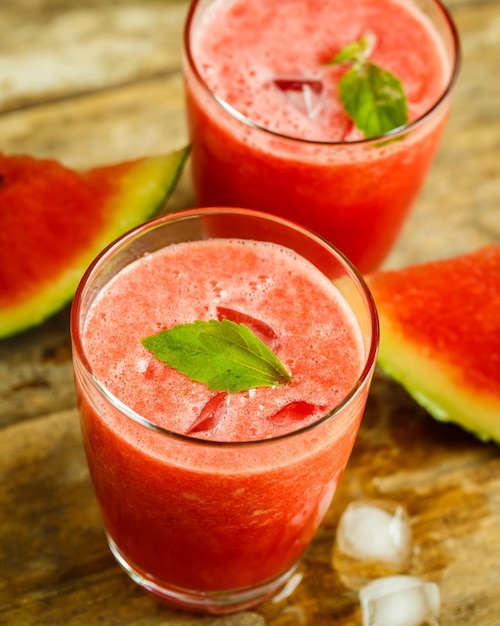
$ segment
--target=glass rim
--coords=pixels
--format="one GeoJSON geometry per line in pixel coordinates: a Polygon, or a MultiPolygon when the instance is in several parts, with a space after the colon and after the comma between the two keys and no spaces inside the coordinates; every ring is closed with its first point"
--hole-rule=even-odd
{"type": "Polygon", "coordinates": [[[205,447],[239,449],[247,447],[257,447],[296,437],[313,430],[331,420],[358,397],[371,375],[376,363],[380,333],[378,315],[374,299],[362,275],[348,258],[331,243],[309,229],[291,221],[261,211],[228,207],[205,207],[177,211],[151,219],[131,229],[113,241],[101,251],[86,270],[77,288],[71,308],[70,319],[70,332],[73,346],[74,356],[78,361],[78,371],[82,370],[87,381],[102,397],[128,418],[151,431],[186,444],[205,447]],[[341,263],[350,279],[356,286],[370,317],[370,338],[369,347],[364,356],[364,365],[355,383],[339,404],[310,424],[274,437],[243,441],[208,440],[176,432],[155,424],[129,407],[111,392],[93,371],[85,352],[81,339],[82,305],[94,277],[120,250],[141,236],[158,228],[169,222],[185,220],[216,214],[220,215],[225,214],[240,215],[263,219],[296,231],[319,244],[335,256],[341,263]]]}
{"type": "Polygon", "coordinates": [[[441,0],[430,0],[440,11],[449,30],[452,42],[453,52],[450,75],[445,88],[439,97],[427,111],[411,122],[375,137],[358,139],[351,141],[332,141],[312,140],[281,133],[262,126],[243,114],[211,90],[199,72],[191,51],[190,38],[191,28],[197,7],[203,0],[193,0],[189,9],[185,24],[183,36],[185,58],[197,82],[208,96],[224,111],[232,118],[251,129],[272,137],[301,144],[315,146],[341,146],[345,147],[375,144],[385,141],[397,139],[419,127],[439,109],[449,98],[457,80],[461,63],[461,53],[460,40],[457,28],[451,14],[441,0]]]}

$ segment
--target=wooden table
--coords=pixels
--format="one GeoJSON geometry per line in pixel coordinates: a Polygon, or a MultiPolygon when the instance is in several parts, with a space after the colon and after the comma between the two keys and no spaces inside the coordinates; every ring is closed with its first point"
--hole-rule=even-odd
{"type": "MultiPolygon", "coordinates": [[[[415,542],[411,573],[440,584],[443,605],[441,626],[498,626],[500,621],[500,448],[480,442],[454,426],[436,423],[398,385],[377,373],[359,438],[336,500],[302,566],[302,583],[290,597],[229,618],[194,616],[159,606],[140,592],[113,561],[106,545],[83,455],[73,388],[68,329],[68,308],[38,328],[0,343],[0,625],[103,625],[308,626],[361,624],[357,596],[345,589],[331,565],[331,550],[340,512],[354,498],[373,497],[396,500],[409,510],[415,542]]],[[[175,149],[187,143],[180,64],[182,27],[187,8],[187,0],[89,0],[80,4],[69,0],[0,0],[0,150],[55,157],[71,167],[82,168],[175,149]]],[[[437,159],[412,216],[387,265],[395,267],[463,252],[500,239],[500,0],[446,0],[462,35],[463,63],[452,113],[437,159]]],[[[171,209],[193,205],[188,167],[171,202],[171,209]]]]}

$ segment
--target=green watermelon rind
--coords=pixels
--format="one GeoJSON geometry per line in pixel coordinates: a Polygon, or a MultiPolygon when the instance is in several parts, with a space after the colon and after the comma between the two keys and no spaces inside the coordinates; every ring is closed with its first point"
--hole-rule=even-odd
{"type": "Polygon", "coordinates": [[[421,346],[416,345],[404,338],[403,334],[392,327],[390,322],[379,310],[379,316],[381,331],[381,339],[378,357],[378,364],[382,371],[403,386],[419,405],[438,421],[455,423],[474,435],[483,442],[494,441],[500,444],[500,399],[492,394],[483,394],[479,397],[477,392],[469,393],[467,389],[459,384],[449,366],[425,353],[421,346]]]}
{"type": "Polygon", "coordinates": [[[189,152],[189,146],[164,156],[145,157],[134,162],[129,171],[120,177],[120,190],[109,200],[112,218],[101,232],[97,233],[92,245],[87,248],[83,254],[69,260],[66,270],[60,275],[54,278],[32,297],[0,311],[0,339],[5,338],[24,331],[40,324],[61,309],[72,300],[77,287],[86,269],[98,254],[111,242],[126,231],[156,215],[163,207],[177,184],[189,152]]]}
{"type": "Polygon", "coordinates": [[[492,244],[467,254],[395,270],[383,271],[367,276],[366,280],[375,300],[380,324],[380,343],[377,362],[380,369],[397,382],[437,421],[454,423],[473,434],[482,441],[500,443],[500,380],[495,365],[500,362],[500,318],[498,314],[500,301],[500,245],[492,244]]]}

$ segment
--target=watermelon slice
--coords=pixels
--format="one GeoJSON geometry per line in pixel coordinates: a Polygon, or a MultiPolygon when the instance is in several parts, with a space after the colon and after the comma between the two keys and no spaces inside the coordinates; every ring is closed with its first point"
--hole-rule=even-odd
{"type": "Polygon", "coordinates": [[[376,273],[366,277],[380,316],[381,340],[378,363],[386,373],[401,383],[414,398],[438,420],[455,422],[484,441],[492,440],[500,444],[500,244],[486,247],[469,254],[449,259],[409,267],[401,270],[376,273]]]}
{"type": "Polygon", "coordinates": [[[81,174],[53,160],[39,159],[23,155],[0,155],[0,338],[15,334],[39,323],[57,311],[73,297],[78,283],[88,265],[105,246],[122,233],[152,216],[163,206],[178,180],[188,153],[187,147],[166,156],[150,157],[93,169],[81,174]]]}

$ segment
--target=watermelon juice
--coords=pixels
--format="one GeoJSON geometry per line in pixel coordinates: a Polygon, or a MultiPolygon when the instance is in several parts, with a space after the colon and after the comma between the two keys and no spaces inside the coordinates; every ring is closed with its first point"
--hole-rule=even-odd
{"type": "Polygon", "coordinates": [[[241,206],[268,211],[310,227],[342,250],[365,273],[379,266],[391,248],[419,190],[437,148],[450,105],[450,95],[458,67],[458,37],[449,15],[438,0],[292,0],[281,2],[265,0],[198,0],[193,3],[186,23],[184,68],[189,128],[192,147],[192,170],[197,201],[200,206],[241,206]],[[409,124],[380,137],[365,140],[340,105],[338,83],[347,66],[327,64],[343,47],[365,36],[371,40],[370,60],[396,75],[401,80],[408,100],[409,124]]]}
{"type": "Polygon", "coordinates": [[[378,339],[377,318],[371,298],[355,269],[327,243],[302,228],[261,213],[235,209],[199,209],[179,213],[142,225],[108,248],[89,269],[78,290],[72,310],[72,332],[75,375],[84,444],[91,475],[112,553],[132,578],[152,594],[173,605],[210,612],[226,612],[256,603],[279,588],[287,579],[323,519],[348,460],[365,405],[375,361],[378,339]],[[265,341],[291,373],[291,383],[234,393],[215,392],[157,360],[141,343],[141,339],[173,325],[222,317],[248,326],[265,341]],[[222,223],[230,238],[210,238],[222,223]],[[192,428],[208,410],[207,426],[192,428]]]}

